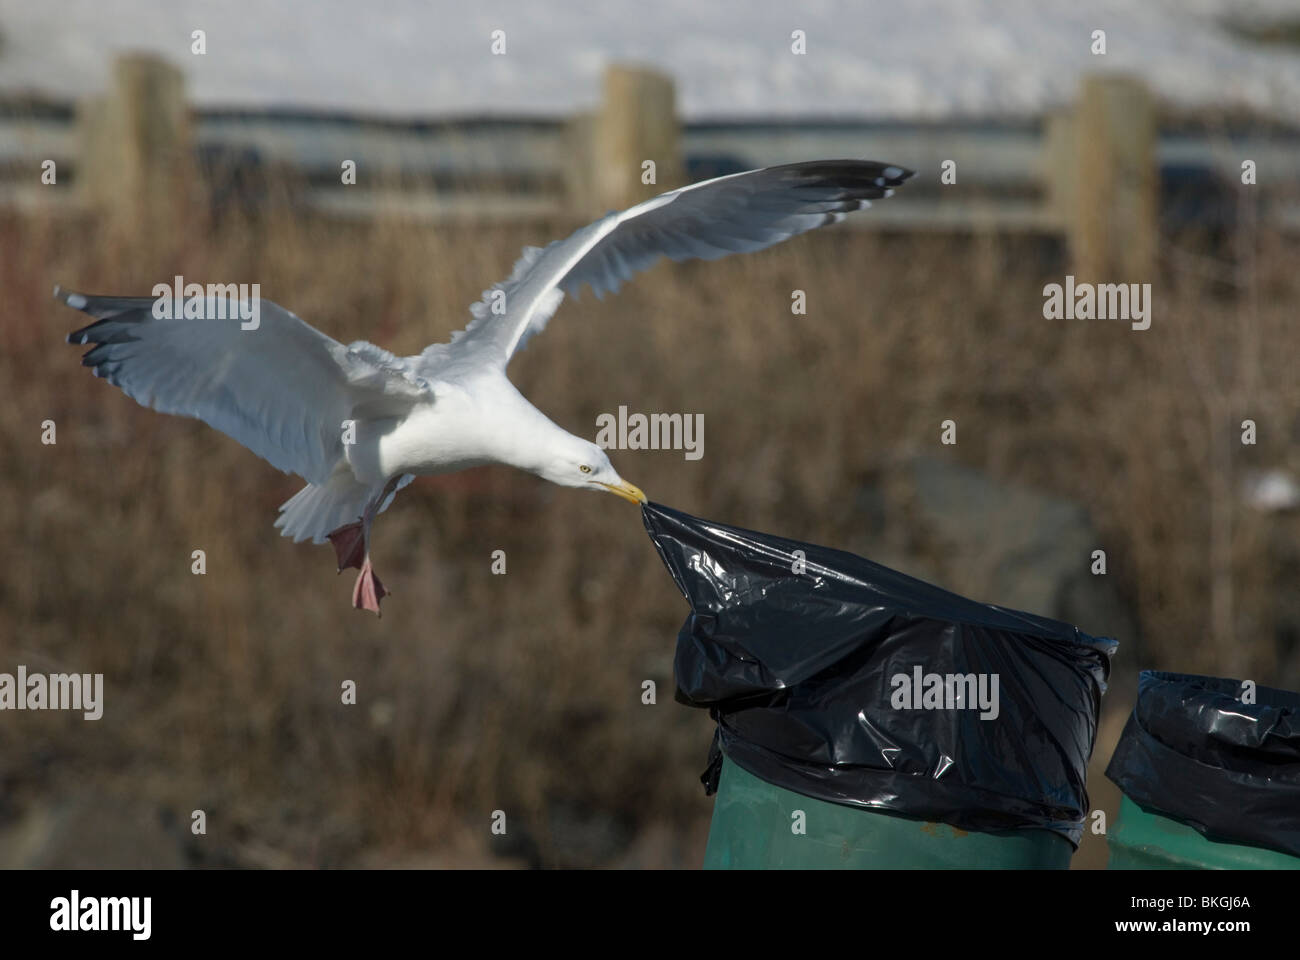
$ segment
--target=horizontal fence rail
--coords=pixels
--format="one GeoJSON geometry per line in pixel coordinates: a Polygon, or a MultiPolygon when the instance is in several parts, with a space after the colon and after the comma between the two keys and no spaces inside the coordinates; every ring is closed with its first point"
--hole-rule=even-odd
{"type": "MultiPolygon", "coordinates": [[[[201,109],[165,119],[145,138],[188,138],[184,151],[217,202],[255,207],[265,201],[264,184],[278,179],[291,184],[292,203],[318,213],[359,218],[391,215],[430,220],[518,220],[595,215],[675,185],[761,166],[824,157],[868,157],[909,165],[920,174],[908,186],[908,203],[880,204],[871,217],[849,218],[854,228],[1026,231],[1068,235],[1102,198],[1078,195],[1109,189],[1115,169],[1150,163],[1152,197],[1140,185],[1118,184],[1114,201],[1130,209],[1150,203],[1166,226],[1230,227],[1244,159],[1253,160],[1274,199],[1259,212],[1263,220],[1289,231],[1300,230],[1300,130],[1245,128],[1215,130],[1161,127],[1135,81],[1088,77],[1078,106],[1034,120],[878,121],[800,119],[675,121],[670,82],[647,71],[611,67],[603,105],[593,114],[570,117],[478,117],[407,119],[285,109],[201,109]],[[641,186],[642,162],[657,162],[656,185],[641,186]],[[356,163],[355,186],[341,182],[344,161],[356,163]],[[1116,143],[1102,150],[1095,141],[1114,130],[1116,143]],[[952,165],[956,183],[940,182],[945,163],[952,165]],[[655,123],[646,123],[645,112],[661,114],[655,123]]],[[[123,98],[146,97],[149,104],[182,102],[179,73],[162,69],[126,74],[105,99],[76,105],[29,100],[0,102],[0,207],[73,211],[95,205],[95,195],[117,193],[117,182],[135,175],[122,164],[145,161],[119,149],[123,133],[155,122],[148,117],[122,125],[123,98]],[[42,163],[54,161],[58,187],[42,183],[42,163]],[[150,85],[177,85],[165,98],[149,92],[150,85]]]]}

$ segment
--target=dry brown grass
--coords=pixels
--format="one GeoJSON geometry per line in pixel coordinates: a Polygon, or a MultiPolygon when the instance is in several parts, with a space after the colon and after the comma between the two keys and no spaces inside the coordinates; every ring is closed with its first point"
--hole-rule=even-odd
{"type": "MultiPolygon", "coordinates": [[[[509,269],[519,247],[571,226],[438,230],[387,224],[355,228],[281,216],[258,226],[229,223],[142,242],[113,241],[96,224],[13,218],[0,223],[4,404],[0,406],[0,539],[11,551],[0,585],[0,667],[105,673],[105,719],[14,713],[0,725],[0,830],[82,798],[115,798],[132,824],[157,815],[194,863],[292,865],[478,862],[487,851],[542,864],[698,864],[710,809],[697,781],[712,728],[708,717],[672,703],[671,651],[685,608],[628,504],[557,488],[500,467],[417,482],[376,525],[378,568],[394,591],[381,622],[348,608],[351,577],[335,579],[331,550],[283,541],[272,527],[276,506],[301,486],[203,425],[148,412],[86,373],[62,338],[79,318],[49,299],[54,282],[93,292],[144,293],[161,278],[249,282],[339,340],[368,339],[407,354],[463,325],[466,304],[509,269]],[[209,835],[194,841],[185,829],[191,809],[208,811],[209,835]],[[488,836],[492,810],[508,811],[509,839],[488,836]],[[340,705],[340,683],[355,680],[360,706],[340,705]],[[658,706],[639,703],[644,679],[658,681],[658,706]],[[508,552],[508,575],[490,575],[492,550],[508,552]],[[190,574],[190,552],[207,551],[207,576],[190,574]],[[44,419],[57,421],[58,445],[40,445],[44,419]]],[[[1043,320],[1041,287],[1066,273],[1043,244],[994,236],[970,240],[878,235],[841,229],[719,264],[660,265],[613,300],[571,302],[511,369],[521,389],[564,427],[594,438],[596,415],[625,403],[635,410],[704,413],[706,456],[693,463],[677,452],[613,452],[614,464],[655,499],[695,514],[837,546],[852,539],[857,491],[911,453],[928,451],[1078,500],[1090,507],[1122,593],[1138,614],[1142,638],[1125,638],[1118,671],[1148,666],[1250,676],[1268,684],[1300,686],[1298,655],[1275,640],[1278,591],[1292,592],[1294,572],[1267,543],[1296,543],[1296,521],[1231,509],[1232,642],[1211,635],[1210,498],[1215,436],[1248,416],[1260,423],[1258,447],[1228,446],[1228,466],[1290,465],[1298,416],[1295,251],[1271,236],[1261,241],[1253,311],[1181,270],[1158,279],[1153,329],[1135,334],[1122,322],[1043,320]],[[939,448],[939,422],[959,421],[958,447],[939,448]],[[808,291],[809,316],[790,317],[791,289],[808,291]]]]}

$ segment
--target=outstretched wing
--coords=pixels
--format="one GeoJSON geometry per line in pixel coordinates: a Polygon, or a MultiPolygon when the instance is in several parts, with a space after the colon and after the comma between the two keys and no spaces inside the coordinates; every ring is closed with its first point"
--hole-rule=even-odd
{"type": "Polygon", "coordinates": [[[81,361],[138,402],[162,412],[197,418],[226,434],[283,471],[297,474],[312,483],[324,483],[342,454],[343,420],[400,415],[418,402],[433,399],[429,385],[392,354],[362,340],[345,347],[272,302],[260,300],[258,326],[246,330],[231,305],[207,299],[202,319],[156,319],[153,298],[126,298],[83,295],[55,287],[55,298],[96,318],[96,322],[67,336],[70,343],[96,344],[81,361]]]}
{"type": "MultiPolygon", "coordinates": [[[[600,298],[663,257],[678,261],[696,258],[710,260],[732,254],[759,250],[820,226],[842,220],[847,212],[869,206],[870,200],[887,197],[913,173],[901,167],[862,160],[826,160],[775,166],[714,179],[663,194],[620,213],[613,213],[544,248],[527,247],[507,280],[484,292],[482,300],[470,307],[474,318],[465,330],[452,335],[452,352],[485,353],[503,366],[531,337],[543,329],[566,294],[574,294],[587,283],[600,298]]],[[[430,359],[446,357],[447,345],[435,345],[424,352],[430,359]]]]}

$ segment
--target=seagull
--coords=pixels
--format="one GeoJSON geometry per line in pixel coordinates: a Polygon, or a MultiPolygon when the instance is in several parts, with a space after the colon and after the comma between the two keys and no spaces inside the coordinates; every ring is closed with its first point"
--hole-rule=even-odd
{"type": "Polygon", "coordinates": [[[399,357],[365,340],[343,345],[274,303],[259,300],[256,325],[242,322],[228,290],[198,287],[180,311],[162,306],[162,297],[94,296],[55,287],[55,298],[97,321],[68,335],[70,344],[93,344],[81,363],[141,404],[165,413],[197,418],[229,436],[283,472],[296,474],[308,484],[280,507],[276,527],[296,542],[332,543],[340,570],[358,568],[352,606],[377,614],[388,591],[374,572],[370,554],[371,523],[414,478],[502,462],[562,486],[611,493],[631,502],[646,503],[644,492],[618,475],[602,448],[564,430],[531,404],[506,377],[509,360],[551,319],[563,299],[588,285],[599,299],[659,260],[713,259],[762,249],[844,217],[894,192],[913,172],[893,165],[853,159],[811,161],[762,168],[695,183],[606,216],[545,247],[525,247],[509,278],[485,291],[465,329],[413,356],[399,357]]]}

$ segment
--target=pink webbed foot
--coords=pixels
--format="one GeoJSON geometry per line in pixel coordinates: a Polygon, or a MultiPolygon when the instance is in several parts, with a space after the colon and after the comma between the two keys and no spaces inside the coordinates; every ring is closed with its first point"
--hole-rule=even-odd
{"type": "Polygon", "coordinates": [[[382,616],[380,608],[380,600],[389,594],[379,579],[374,573],[370,560],[367,556],[360,566],[360,573],[355,584],[353,594],[353,604],[355,608],[367,610],[382,616]]]}
{"type": "Polygon", "coordinates": [[[336,551],[339,573],[350,567],[361,568],[365,557],[365,540],[363,524],[360,520],[337,528],[326,536],[336,551]]]}

